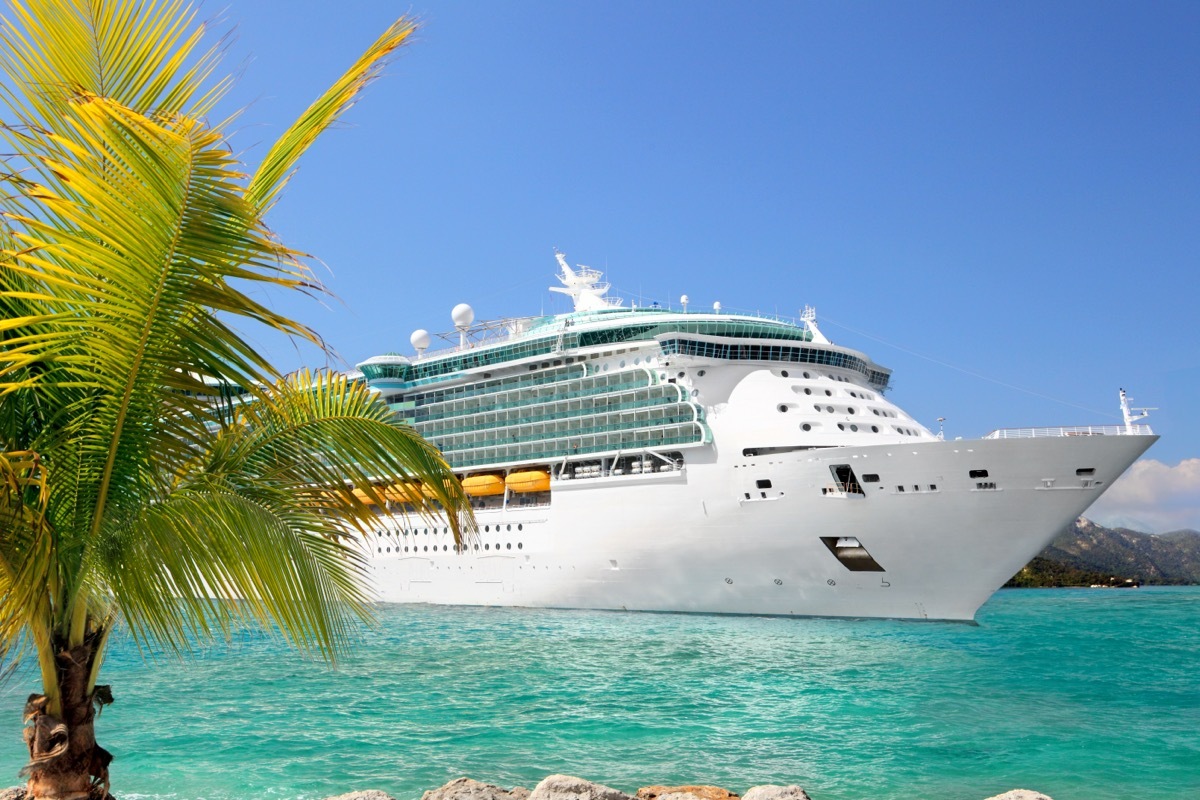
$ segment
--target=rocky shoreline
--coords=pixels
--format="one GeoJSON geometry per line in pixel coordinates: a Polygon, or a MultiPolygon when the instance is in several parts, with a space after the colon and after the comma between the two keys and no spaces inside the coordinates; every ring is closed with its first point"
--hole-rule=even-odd
{"type": "MultiPolygon", "coordinates": [[[[464,777],[454,780],[435,790],[425,792],[420,800],[812,800],[801,786],[762,785],[749,788],[741,795],[720,787],[708,785],[688,785],[674,786],[654,785],[641,788],[633,795],[593,782],[567,775],[551,775],[542,780],[532,791],[523,787],[515,787],[510,790],[464,777]]],[[[381,790],[365,790],[329,797],[324,800],[398,800],[381,790]]],[[[985,800],[1052,800],[1047,796],[1035,791],[1015,789],[985,800]]],[[[0,791],[0,800],[25,800],[24,787],[0,791]]]]}

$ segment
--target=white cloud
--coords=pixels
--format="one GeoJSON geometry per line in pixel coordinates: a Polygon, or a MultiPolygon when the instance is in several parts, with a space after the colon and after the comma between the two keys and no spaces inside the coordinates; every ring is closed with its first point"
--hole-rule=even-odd
{"type": "Polygon", "coordinates": [[[1107,527],[1125,527],[1137,530],[1158,533],[1187,528],[1200,530],[1200,458],[1190,458],[1172,467],[1153,459],[1139,460],[1132,465],[1084,515],[1088,518],[1107,527]]]}

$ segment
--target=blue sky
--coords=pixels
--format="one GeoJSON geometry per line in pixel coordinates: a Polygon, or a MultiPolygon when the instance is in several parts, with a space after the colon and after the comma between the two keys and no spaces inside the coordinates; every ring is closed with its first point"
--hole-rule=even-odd
{"type": "MultiPolygon", "coordinates": [[[[603,271],[625,297],[741,309],[794,315],[813,304],[827,336],[894,369],[892,399],[932,429],[945,416],[947,436],[977,437],[996,427],[1117,423],[1117,388],[1125,386],[1138,404],[1159,407],[1149,421],[1163,438],[1090,517],[1151,531],[1200,526],[1200,348],[1197,323],[1200,217],[1200,4],[1192,2],[824,3],[782,2],[413,2],[232,0],[200,9],[237,30],[225,63],[239,78],[227,106],[246,108],[233,143],[250,163],[401,12],[418,17],[421,31],[345,121],[314,147],[270,221],[284,240],[317,256],[336,300],[323,305],[277,295],[266,300],[314,325],[349,365],[387,350],[407,353],[412,329],[450,330],[449,308],[468,301],[481,319],[565,310],[565,300],[547,292],[555,271],[552,248],[603,271]]],[[[321,355],[248,330],[284,370],[325,364],[321,355]]]]}

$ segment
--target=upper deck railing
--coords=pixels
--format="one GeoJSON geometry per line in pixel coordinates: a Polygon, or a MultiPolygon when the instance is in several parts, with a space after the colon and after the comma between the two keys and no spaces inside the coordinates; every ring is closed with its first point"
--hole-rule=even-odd
{"type": "Polygon", "coordinates": [[[1034,438],[1076,436],[1098,436],[1105,435],[1109,436],[1130,435],[1154,435],[1151,427],[1147,425],[1111,425],[1107,426],[1087,426],[1053,427],[997,429],[982,438],[987,439],[1034,438]]]}

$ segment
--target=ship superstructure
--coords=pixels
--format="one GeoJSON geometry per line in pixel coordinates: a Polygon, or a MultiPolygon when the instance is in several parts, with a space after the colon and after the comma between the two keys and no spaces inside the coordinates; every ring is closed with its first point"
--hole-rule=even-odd
{"type": "Polygon", "coordinates": [[[1125,426],[998,431],[981,440],[946,442],[885,398],[891,373],[859,352],[830,343],[807,308],[800,323],[743,314],[681,310],[624,306],[609,296],[599,271],[569,265],[559,253],[560,291],[574,300],[572,313],[474,324],[473,310],[461,304],[453,313],[458,345],[430,353],[431,335],[417,330],[410,339],[418,356],[380,355],[357,365],[364,379],[444,454],[473,499],[481,535],[458,551],[446,526],[413,515],[398,491],[368,542],[380,597],[383,601],[811,615],[970,619],[987,597],[1117,478],[1157,437],[1127,414],[1125,426]]]}

